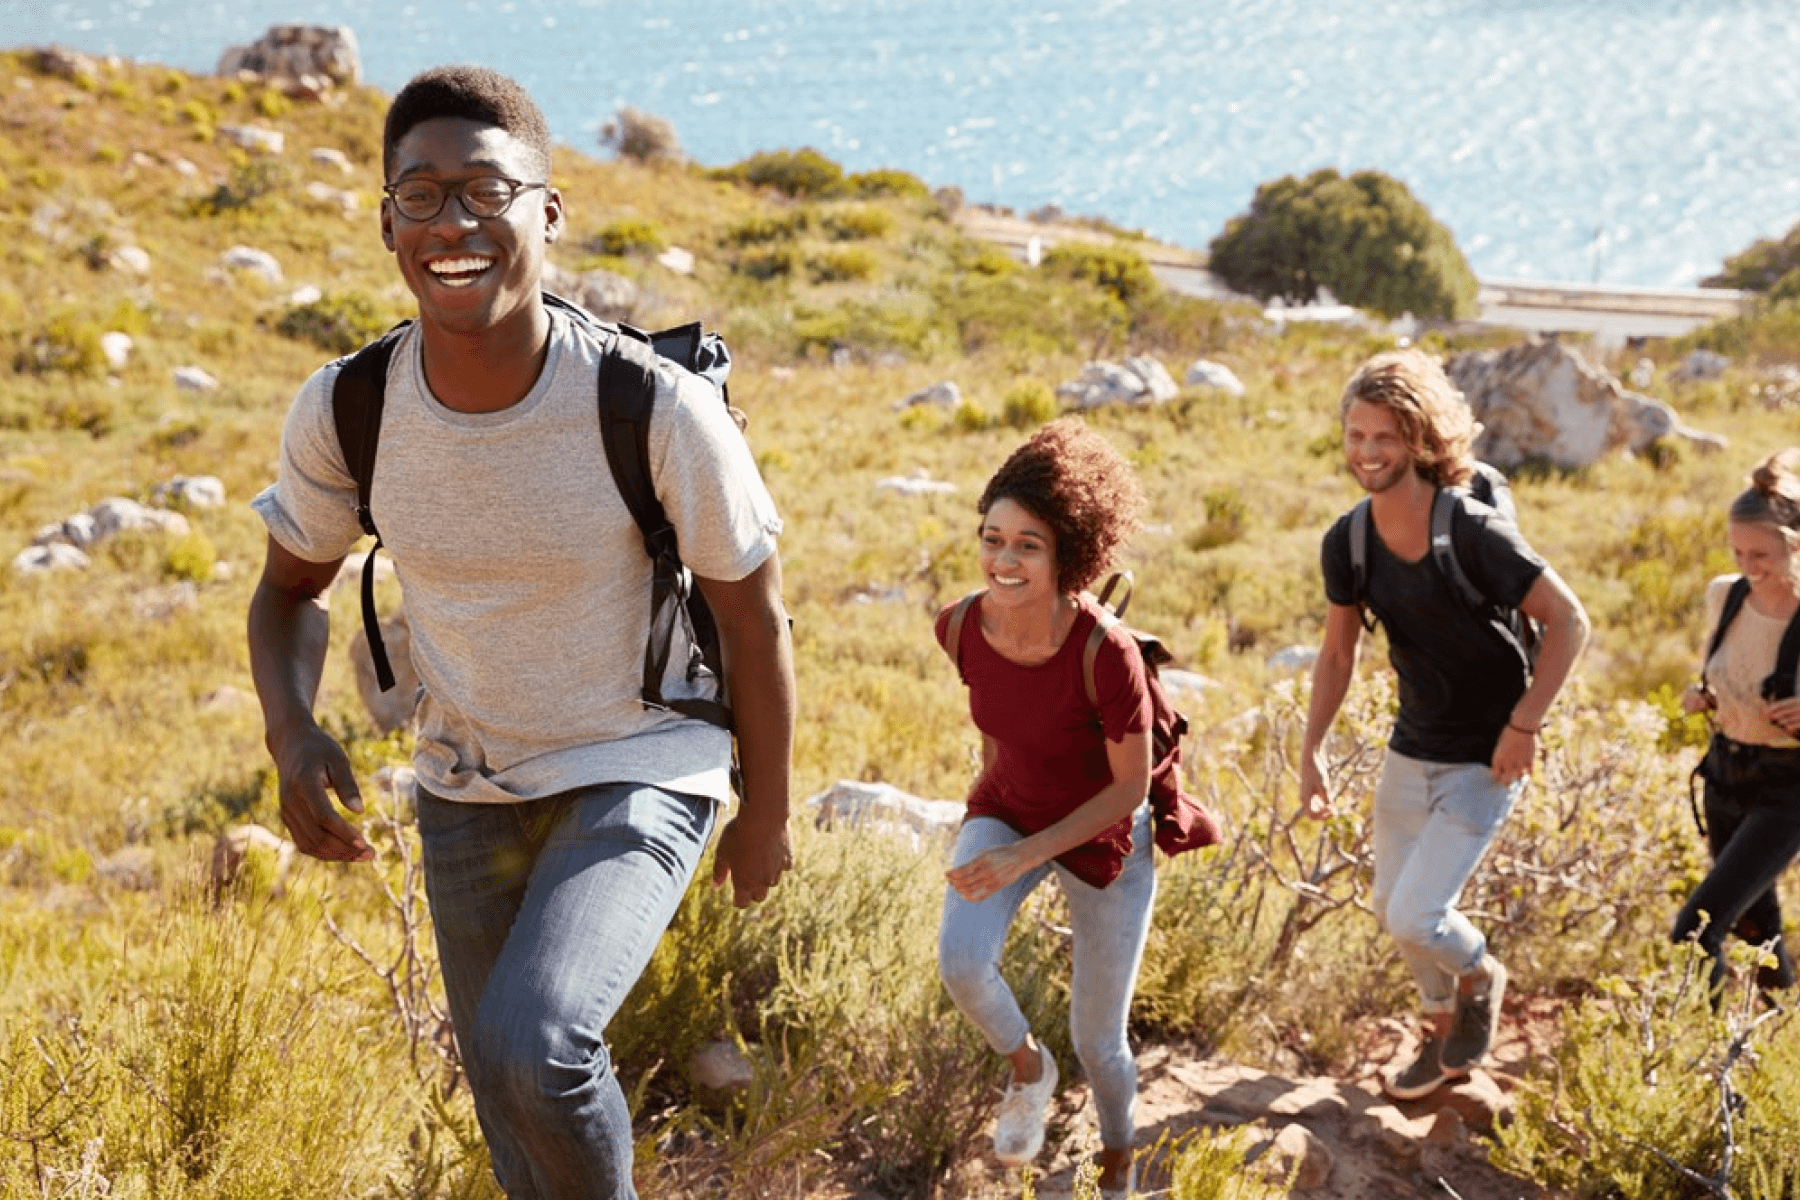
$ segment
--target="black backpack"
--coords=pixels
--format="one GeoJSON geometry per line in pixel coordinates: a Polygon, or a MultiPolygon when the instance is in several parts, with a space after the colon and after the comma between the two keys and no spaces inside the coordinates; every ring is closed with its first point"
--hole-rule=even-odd
{"type": "MultiPolygon", "coordinates": [[[[1126,626],[1144,661],[1152,705],[1151,766],[1148,795],[1151,805],[1155,845],[1169,856],[1219,843],[1222,833],[1216,817],[1181,787],[1181,739],[1188,729],[1188,720],[1170,704],[1159,680],[1158,669],[1173,662],[1173,656],[1156,636],[1126,626]]],[[[1120,623],[1132,596],[1133,580],[1129,571],[1110,575],[1096,600],[1102,614],[1084,645],[1082,663],[1084,689],[1089,704],[1097,709],[1099,701],[1094,671],[1099,650],[1109,630],[1120,623]],[[1113,593],[1122,585],[1125,590],[1116,604],[1111,603],[1113,593]]],[[[962,598],[952,611],[946,628],[945,650],[961,677],[960,644],[962,627],[975,600],[985,592],[979,590],[962,598]]]]}
{"type": "MultiPolygon", "coordinates": [[[[725,381],[730,369],[730,354],[718,334],[705,332],[698,322],[655,333],[603,322],[579,306],[546,291],[543,301],[611,344],[605,345],[598,374],[598,413],[607,460],[615,482],[640,531],[653,568],[651,634],[645,653],[641,697],[645,706],[674,711],[731,730],[732,715],[725,698],[722,653],[713,616],[679,556],[678,537],[652,487],[648,438],[656,387],[654,356],[664,357],[712,381],[729,407],[725,381]],[[716,681],[715,699],[665,697],[661,688],[680,627],[690,650],[684,677],[702,693],[707,673],[716,681]]],[[[377,540],[364,565],[361,589],[363,623],[381,691],[392,689],[394,679],[379,629],[374,602],[374,552],[383,546],[369,506],[390,359],[409,322],[402,322],[381,338],[344,359],[332,396],[334,423],[347,466],[357,485],[357,516],[363,530],[377,540]]]]}
{"type": "MultiPolygon", "coordinates": [[[[1509,484],[1500,470],[1479,461],[1466,486],[1438,488],[1434,498],[1430,524],[1429,554],[1471,614],[1492,627],[1517,654],[1529,680],[1542,645],[1543,633],[1542,623],[1525,615],[1519,609],[1492,601],[1471,581],[1453,545],[1454,514],[1466,497],[1486,505],[1516,527],[1517,515],[1509,484]]],[[[1371,536],[1370,501],[1366,496],[1352,509],[1349,535],[1352,571],[1353,603],[1359,607],[1365,628],[1373,631],[1376,621],[1367,602],[1369,540],[1371,536]]]]}

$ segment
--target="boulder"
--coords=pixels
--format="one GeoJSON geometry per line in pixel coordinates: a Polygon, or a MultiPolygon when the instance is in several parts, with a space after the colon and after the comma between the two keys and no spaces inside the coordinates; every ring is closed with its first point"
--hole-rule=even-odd
{"type": "Polygon", "coordinates": [[[744,1091],[755,1082],[755,1067],[735,1043],[723,1041],[712,1041],[696,1049],[689,1063],[689,1076],[697,1086],[715,1091],[744,1091]]]}
{"type": "Polygon", "coordinates": [[[121,370],[128,364],[134,342],[128,334],[116,330],[103,333],[100,340],[101,348],[110,368],[115,371],[121,370]]]}
{"type": "Polygon", "coordinates": [[[1285,1126],[1278,1132],[1262,1158],[1264,1177],[1273,1183],[1291,1181],[1292,1191],[1306,1191],[1323,1187],[1329,1182],[1334,1165],[1333,1155],[1326,1143],[1304,1125],[1293,1123],[1285,1126]]]}
{"type": "Polygon", "coordinates": [[[1267,666],[1271,671],[1286,674],[1297,674],[1310,669],[1317,661],[1319,654],[1318,647],[1296,644],[1274,652],[1267,658],[1267,666]]]}
{"type": "Polygon", "coordinates": [[[181,390],[198,394],[203,394],[217,390],[219,386],[218,380],[203,369],[195,366],[186,366],[175,369],[173,376],[176,387],[181,390]]]}
{"type": "Polygon", "coordinates": [[[384,735],[407,724],[412,719],[418,704],[420,684],[410,656],[410,630],[403,608],[379,622],[382,639],[394,678],[394,686],[386,692],[380,690],[366,632],[359,621],[348,650],[358,693],[378,731],[384,735]]]}
{"type": "Polygon", "coordinates": [[[255,126],[224,125],[217,128],[217,138],[227,143],[255,153],[276,156],[283,155],[285,148],[285,136],[282,132],[255,126]]]}
{"type": "Polygon", "coordinates": [[[694,273],[696,262],[692,252],[680,247],[670,246],[657,255],[655,261],[669,271],[686,276],[694,273]]]}
{"type": "Polygon", "coordinates": [[[310,152],[310,160],[316,165],[334,168],[345,174],[353,174],[355,169],[348,157],[341,150],[330,147],[317,147],[310,152]]]}
{"type": "Polygon", "coordinates": [[[87,569],[91,561],[86,553],[80,549],[68,544],[58,542],[28,547],[15,556],[12,564],[15,574],[27,576],[59,571],[87,569]]]}
{"type": "Polygon", "coordinates": [[[841,824],[848,829],[865,830],[908,839],[916,850],[928,838],[952,839],[965,814],[965,806],[959,802],[925,799],[905,793],[889,784],[841,780],[830,788],[807,799],[804,806],[813,812],[815,824],[822,828],[834,828],[841,824]]]}
{"type": "Polygon", "coordinates": [[[185,517],[172,511],[148,508],[127,498],[114,497],[102,501],[88,511],[95,524],[94,541],[103,541],[119,533],[131,531],[161,532],[176,536],[185,536],[191,529],[185,517]]]}
{"type": "Polygon", "coordinates": [[[1686,428],[1668,405],[1624,389],[1616,379],[1555,339],[1532,339],[1503,349],[1467,352],[1454,356],[1445,367],[1483,428],[1475,444],[1476,456],[1506,470],[1532,459],[1541,459],[1565,470],[1588,466],[1607,453],[1621,449],[1640,454],[1665,436],[1681,436],[1705,451],[1725,445],[1723,438],[1686,428]]]}
{"type": "Polygon", "coordinates": [[[926,469],[921,467],[909,475],[888,477],[878,480],[875,485],[876,491],[892,491],[902,495],[911,496],[954,493],[958,488],[954,483],[932,479],[926,469]]]}
{"type": "Polygon", "coordinates": [[[1241,397],[1246,394],[1246,387],[1230,368],[1220,363],[1205,359],[1199,359],[1188,368],[1185,377],[1186,385],[1225,392],[1234,397],[1241,397]]]}
{"type": "Polygon", "coordinates": [[[247,859],[254,853],[272,856],[271,893],[279,894],[290,866],[295,849],[294,845],[261,825],[247,824],[228,827],[215,842],[212,853],[209,876],[209,891],[216,900],[241,877],[247,859]]]}
{"type": "Polygon", "coordinates": [[[223,77],[254,76],[294,96],[317,97],[334,86],[355,86],[361,79],[359,52],[354,32],[347,26],[283,24],[270,27],[263,37],[247,46],[229,46],[222,54],[215,73],[223,77]]]}
{"type": "Polygon", "coordinates": [[[107,265],[114,270],[129,274],[143,275],[148,274],[151,268],[151,260],[147,251],[137,245],[127,244],[113,249],[107,256],[107,265]]]}
{"type": "Polygon", "coordinates": [[[224,505],[226,498],[223,482],[213,476],[185,476],[177,475],[153,490],[152,497],[155,502],[163,505],[180,504],[193,508],[212,508],[224,505]]]}
{"type": "Polygon", "coordinates": [[[260,277],[273,286],[282,283],[283,275],[279,262],[267,251],[243,245],[234,245],[221,255],[220,264],[228,270],[247,272],[260,277]]]}
{"type": "Polygon", "coordinates": [[[353,216],[359,211],[361,204],[358,194],[353,190],[335,188],[321,181],[314,180],[306,183],[304,190],[307,196],[316,203],[335,209],[345,216],[353,216]]]}
{"type": "Polygon", "coordinates": [[[1483,1133],[1491,1132],[1494,1127],[1510,1118],[1513,1110],[1513,1100],[1499,1085],[1493,1075],[1478,1069],[1451,1087],[1445,1101],[1446,1110],[1454,1109],[1468,1128],[1483,1133]]]}
{"type": "Polygon", "coordinates": [[[97,524],[91,514],[85,512],[73,515],[61,522],[52,523],[41,528],[34,537],[33,544],[39,546],[50,545],[59,543],[83,549],[93,544],[99,538],[97,524]]]}
{"type": "Polygon", "coordinates": [[[33,65],[38,72],[71,81],[85,78],[91,80],[97,77],[98,65],[95,59],[63,46],[54,45],[36,50],[33,56],[33,65]]]}
{"type": "Polygon", "coordinates": [[[600,319],[610,321],[630,321],[640,298],[637,286],[631,279],[603,270],[597,269],[578,274],[546,261],[543,278],[545,288],[579,304],[600,319]]]}
{"type": "Polygon", "coordinates": [[[1680,363],[1670,375],[1670,380],[1677,383],[1710,381],[1721,377],[1731,365],[1731,360],[1725,356],[1711,350],[1700,348],[1693,351],[1680,363]]]}
{"type": "Polygon", "coordinates": [[[962,395],[956,382],[946,380],[930,385],[911,394],[893,405],[896,412],[923,405],[932,405],[954,410],[962,403],[962,395]]]}
{"type": "Polygon", "coordinates": [[[1147,356],[1134,356],[1122,364],[1101,360],[1089,361],[1077,379],[1059,385],[1055,393],[1068,407],[1083,410],[1114,404],[1141,406],[1164,401],[1176,395],[1178,391],[1167,371],[1158,360],[1147,356]]]}

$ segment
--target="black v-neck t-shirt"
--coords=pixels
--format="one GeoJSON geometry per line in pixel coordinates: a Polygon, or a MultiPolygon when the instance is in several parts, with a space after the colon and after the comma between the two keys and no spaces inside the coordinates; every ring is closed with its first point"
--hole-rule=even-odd
{"type": "MultiPolygon", "coordinates": [[[[1384,546],[1371,511],[1367,560],[1367,604],[1387,633],[1390,660],[1398,676],[1400,706],[1389,748],[1406,756],[1434,763],[1490,763],[1496,742],[1527,682],[1519,655],[1498,630],[1471,611],[1429,553],[1417,562],[1406,562],[1384,546]]],[[[1482,503],[1465,497],[1452,512],[1452,546],[1467,576],[1481,593],[1497,604],[1517,608],[1546,566],[1510,521],[1482,503]]],[[[1325,534],[1320,555],[1329,602],[1347,606],[1355,604],[1350,549],[1350,516],[1347,512],[1325,534]]]]}

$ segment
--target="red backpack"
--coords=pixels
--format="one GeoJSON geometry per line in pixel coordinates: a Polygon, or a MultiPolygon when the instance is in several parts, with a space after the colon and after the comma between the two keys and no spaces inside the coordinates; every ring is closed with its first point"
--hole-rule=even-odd
{"type": "MultiPolygon", "coordinates": [[[[1157,671],[1174,659],[1156,636],[1125,626],[1144,661],[1152,707],[1151,740],[1151,771],[1147,797],[1151,802],[1155,844],[1166,856],[1216,844],[1222,839],[1217,818],[1181,786],[1181,739],[1189,729],[1187,719],[1168,702],[1157,671]]],[[[1129,571],[1110,575],[1096,600],[1101,614],[1083,649],[1082,664],[1084,686],[1088,702],[1098,709],[1095,663],[1101,645],[1111,627],[1120,624],[1131,599],[1133,582],[1129,571]],[[1110,599],[1122,583],[1125,592],[1115,606],[1110,599]]],[[[960,673],[960,641],[963,622],[981,590],[963,597],[951,612],[945,637],[945,650],[960,673]]]]}

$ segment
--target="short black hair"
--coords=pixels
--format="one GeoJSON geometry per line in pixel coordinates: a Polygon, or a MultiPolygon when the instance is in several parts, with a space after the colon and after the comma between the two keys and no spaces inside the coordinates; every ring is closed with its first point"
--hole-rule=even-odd
{"type": "Polygon", "coordinates": [[[552,157],[550,133],[541,109],[518,82],[489,68],[469,65],[455,65],[432,68],[415,76],[399,91],[388,110],[383,131],[383,177],[390,180],[396,145],[417,125],[436,118],[460,118],[498,127],[526,144],[537,158],[543,180],[548,180],[552,157]]]}

